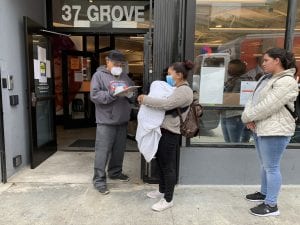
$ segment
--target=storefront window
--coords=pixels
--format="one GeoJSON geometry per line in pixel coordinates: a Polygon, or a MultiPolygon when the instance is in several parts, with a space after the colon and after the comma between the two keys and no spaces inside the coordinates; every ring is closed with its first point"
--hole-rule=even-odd
{"type": "MultiPolygon", "coordinates": [[[[296,24],[294,32],[295,32],[293,43],[293,52],[295,55],[298,71],[297,75],[300,76],[300,71],[299,73],[300,65],[300,7],[300,0],[297,0],[297,11],[296,20],[296,24]]],[[[293,143],[300,143],[300,128],[298,127],[297,127],[294,135],[291,141],[293,143]]]]}
{"type": "Polygon", "coordinates": [[[191,144],[215,143],[246,144],[253,143],[253,139],[251,133],[246,129],[241,121],[241,115],[245,103],[256,85],[256,82],[263,73],[260,65],[262,53],[271,47],[284,47],[285,24],[287,12],[287,0],[281,0],[197,0],[196,17],[195,42],[195,61],[196,65],[193,77],[193,89],[200,102],[206,109],[201,121],[201,129],[200,136],[191,139],[191,144]]]}

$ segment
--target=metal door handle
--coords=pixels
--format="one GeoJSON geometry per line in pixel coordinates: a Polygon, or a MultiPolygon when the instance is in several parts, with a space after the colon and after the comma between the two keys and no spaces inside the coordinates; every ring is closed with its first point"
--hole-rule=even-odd
{"type": "Polygon", "coordinates": [[[33,93],[32,91],[31,95],[31,99],[32,107],[36,107],[37,98],[34,91],[33,93]]]}

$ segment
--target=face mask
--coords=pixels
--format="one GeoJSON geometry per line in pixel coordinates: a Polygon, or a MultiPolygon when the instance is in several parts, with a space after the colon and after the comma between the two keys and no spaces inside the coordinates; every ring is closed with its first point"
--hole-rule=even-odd
{"type": "Polygon", "coordinates": [[[111,72],[112,75],[116,76],[120,76],[122,72],[122,68],[120,67],[112,67],[111,72]]]}
{"type": "Polygon", "coordinates": [[[174,85],[175,87],[175,81],[171,75],[167,75],[166,77],[166,81],[169,85],[173,87],[174,85]]]}

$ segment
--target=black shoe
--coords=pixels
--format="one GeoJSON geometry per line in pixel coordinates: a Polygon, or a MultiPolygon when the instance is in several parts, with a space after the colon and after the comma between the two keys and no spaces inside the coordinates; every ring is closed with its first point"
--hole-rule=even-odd
{"type": "Polygon", "coordinates": [[[110,193],[110,192],[105,185],[104,187],[102,187],[98,188],[98,190],[101,194],[106,195],[110,193]]]}
{"type": "Polygon", "coordinates": [[[246,195],[246,200],[252,201],[255,202],[264,201],[266,197],[266,195],[265,195],[260,192],[254,192],[256,193],[246,195]]]}
{"type": "Polygon", "coordinates": [[[129,177],[126,175],[122,173],[116,176],[110,177],[110,179],[114,180],[118,180],[122,181],[127,182],[129,181],[129,177]]]}
{"type": "Polygon", "coordinates": [[[267,204],[263,203],[259,205],[250,209],[250,213],[254,215],[263,217],[270,216],[276,216],[280,215],[280,213],[278,209],[277,205],[273,207],[272,207],[267,204]]]}

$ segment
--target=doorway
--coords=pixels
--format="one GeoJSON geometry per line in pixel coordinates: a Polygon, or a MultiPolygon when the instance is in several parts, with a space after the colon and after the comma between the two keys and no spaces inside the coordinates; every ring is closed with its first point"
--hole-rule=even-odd
{"type": "MultiPolygon", "coordinates": [[[[65,40],[54,40],[53,42],[61,44],[53,45],[60,49],[54,49],[54,65],[56,88],[55,92],[56,98],[56,123],[58,151],[94,151],[94,146],[96,130],[94,105],[89,98],[90,82],[93,75],[99,66],[105,65],[105,58],[111,49],[117,49],[124,54],[127,61],[123,69],[135,83],[135,85],[143,86],[144,80],[144,35],[99,35],[89,36],[81,35],[83,36],[60,37],[65,40]]],[[[137,147],[135,140],[135,133],[137,125],[136,117],[138,108],[137,102],[132,102],[132,114],[131,119],[128,124],[128,135],[126,151],[139,153],[137,147]]],[[[139,93],[138,94],[142,92],[142,88],[139,93]]]]}

